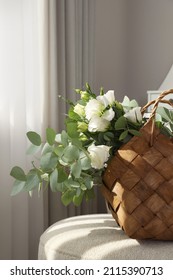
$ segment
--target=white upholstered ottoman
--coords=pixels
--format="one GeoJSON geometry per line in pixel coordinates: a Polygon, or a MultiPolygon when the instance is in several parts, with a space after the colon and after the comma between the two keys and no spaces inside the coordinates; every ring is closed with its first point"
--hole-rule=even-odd
{"type": "Polygon", "coordinates": [[[159,259],[164,260],[173,259],[173,242],[169,241],[156,241],[146,240],[140,241],[128,238],[121,229],[117,226],[115,221],[110,214],[98,214],[94,215],[86,215],[69,218],[62,220],[54,224],[45,231],[40,238],[38,257],[39,260],[66,260],[64,259],[73,260],[78,260],[82,259],[89,260],[93,259],[96,260],[102,260],[106,259],[113,260],[131,260],[135,259],[139,260],[144,259],[148,260],[149,259],[154,260],[159,259]]]}

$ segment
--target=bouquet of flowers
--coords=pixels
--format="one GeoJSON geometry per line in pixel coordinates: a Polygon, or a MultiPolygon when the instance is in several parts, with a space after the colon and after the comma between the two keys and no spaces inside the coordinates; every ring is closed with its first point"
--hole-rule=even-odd
{"type": "MultiPolygon", "coordinates": [[[[89,200],[94,197],[94,186],[100,185],[102,178],[102,173],[106,167],[110,159],[121,146],[129,141],[134,135],[140,137],[140,128],[147,122],[146,118],[142,115],[141,110],[136,100],[130,100],[126,95],[121,103],[115,99],[114,91],[110,90],[105,94],[102,87],[98,96],[93,92],[87,83],[84,90],[77,89],[76,92],[80,97],[78,101],[74,103],[68,100],[70,107],[65,121],[66,129],[60,133],[56,133],[52,128],[47,128],[46,133],[46,142],[42,141],[41,136],[37,133],[33,131],[28,131],[27,136],[31,143],[26,153],[39,156],[39,164],[32,163],[32,167],[27,174],[21,167],[16,166],[12,168],[10,175],[15,178],[12,193],[13,196],[22,191],[28,191],[31,195],[35,188],[39,191],[43,188],[50,187],[53,192],[61,192],[61,200],[65,206],[72,202],[77,206],[81,203],[83,199],[89,200]]],[[[163,132],[172,137],[172,116],[167,108],[161,108],[156,121],[158,126],[163,132]]]]}

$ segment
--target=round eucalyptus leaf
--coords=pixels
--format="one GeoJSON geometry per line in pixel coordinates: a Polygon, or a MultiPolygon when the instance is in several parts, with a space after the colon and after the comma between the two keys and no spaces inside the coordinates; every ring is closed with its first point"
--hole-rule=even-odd
{"type": "Polygon", "coordinates": [[[41,144],[41,138],[39,134],[33,131],[29,131],[28,133],[27,131],[27,136],[31,143],[37,146],[40,146],[41,144]]]}
{"type": "Polygon", "coordinates": [[[71,167],[71,171],[73,175],[75,178],[79,178],[81,173],[81,162],[82,161],[78,160],[77,161],[73,163],[71,167]]]}
{"type": "Polygon", "coordinates": [[[67,146],[64,150],[64,153],[62,157],[63,161],[67,162],[69,163],[74,161],[78,159],[80,154],[79,150],[76,146],[72,145],[67,146]]]}
{"type": "Polygon", "coordinates": [[[26,177],[25,173],[21,167],[16,166],[14,167],[13,167],[10,173],[10,175],[19,181],[26,181],[26,177]]]}
{"type": "Polygon", "coordinates": [[[55,141],[56,133],[54,130],[55,129],[49,128],[47,128],[46,131],[46,139],[49,145],[52,146],[53,145],[55,141]]]}
{"type": "Polygon", "coordinates": [[[11,195],[12,196],[16,195],[23,190],[25,186],[25,182],[23,181],[24,182],[16,180],[14,181],[16,182],[14,182],[12,190],[11,195]]]}

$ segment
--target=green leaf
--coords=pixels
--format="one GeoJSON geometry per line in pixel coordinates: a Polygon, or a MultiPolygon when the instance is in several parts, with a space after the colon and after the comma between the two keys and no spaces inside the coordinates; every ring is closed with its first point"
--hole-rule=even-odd
{"type": "Polygon", "coordinates": [[[19,181],[26,181],[26,176],[22,168],[21,168],[17,166],[13,167],[10,173],[10,175],[19,181]]]}
{"type": "Polygon", "coordinates": [[[80,140],[78,139],[80,138],[72,138],[71,140],[72,144],[79,148],[82,148],[82,144],[80,140]]]}
{"type": "Polygon", "coordinates": [[[45,145],[43,147],[41,154],[43,155],[47,153],[53,152],[54,148],[47,143],[45,143],[45,145]]]}
{"type": "Polygon", "coordinates": [[[94,198],[95,196],[94,189],[92,188],[93,189],[87,190],[85,192],[85,197],[86,201],[88,201],[94,198]]]}
{"type": "Polygon", "coordinates": [[[81,190],[86,191],[87,189],[86,185],[83,183],[81,183],[80,188],[81,190]]]}
{"type": "Polygon", "coordinates": [[[87,177],[84,181],[86,188],[89,190],[93,188],[93,178],[91,177],[87,177]]]}
{"type": "Polygon", "coordinates": [[[50,152],[45,154],[41,157],[40,161],[40,165],[41,167],[44,171],[54,169],[56,167],[58,160],[57,156],[53,153],[50,152]]]}
{"type": "Polygon", "coordinates": [[[68,188],[72,188],[76,189],[80,187],[80,183],[74,179],[74,180],[70,177],[71,178],[67,178],[69,179],[64,182],[65,184],[68,188]]]}
{"type": "Polygon", "coordinates": [[[82,193],[81,191],[79,195],[75,195],[73,198],[73,202],[75,206],[79,206],[82,202],[84,194],[83,190],[82,193]]]}
{"type": "Polygon", "coordinates": [[[63,168],[58,168],[58,183],[61,183],[67,180],[68,179],[68,175],[63,168]]]}
{"type": "Polygon", "coordinates": [[[80,156],[81,166],[82,170],[87,170],[91,168],[91,162],[90,158],[89,158],[83,153],[82,152],[80,156]]]}
{"type": "Polygon", "coordinates": [[[63,146],[66,147],[68,144],[68,133],[67,135],[66,131],[62,131],[61,136],[61,141],[63,146]]]}
{"type": "Polygon", "coordinates": [[[100,132],[99,134],[98,132],[98,141],[99,145],[104,143],[104,133],[100,132]]]}
{"type": "Polygon", "coordinates": [[[62,160],[68,163],[72,162],[78,159],[80,154],[79,151],[79,150],[76,146],[72,145],[67,146],[64,150],[64,153],[62,157],[62,160]]]}
{"type": "Polygon", "coordinates": [[[173,122],[173,112],[168,109],[164,107],[158,107],[157,110],[157,114],[158,114],[162,117],[164,121],[173,122]]]}
{"type": "Polygon", "coordinates": [[[173,126],[170,122],[169,125],[169,126],[168,128],[165,124],[163,125],[162,123],[158,122],[156,122],[156,126],[160,129],[161,133],[169,137],[173,137],[173,126]]]}
{"type": "Polygon", "coordinates": [[[39,190],[40,179],[38,176],[36,171],[34,170],[30,171],[27,175],[27,179],[24,189],[26,191],[30,191],[34,189],[34,188],[38,188],[39,190]]]}
{"type": "Polygon", "coordinates": [[[171,131],[172,133],[173,131],[173,123],[170,123],[169,121],[169,128],[171,131]]]}
{"type": "Polygon", "coordinates": [[[115,129],[117,130],[120,130],[126,128],[127,122],[126,118],[123,116],[119,117],[120,118],[116,121],[115,125],[115,129]]]}
{"type": "Polygon", "coordinates": [[[69,118],[76,121],[80,120],[80,116],[72,110],[75,110],[73,109],[75,108],[71,107],[68,112],[68,114],[69,118]]]}
{"type": "Polygon", "coordinates": [[[55,147],[54,150],[55,154],[59,157],[61,157],[63,155],[64,151],[64,147],[62,146],[57,146],[59,147],[55,147]]]}
{"type": "Polygon", "coordinates": [[[27,131],[27,136],[31,143],[37,146],[40,146],[41,144],[41,138],[39,134],[35,132],[31,131],[29,131],[28,133],[27,131]]]}
{"type": "Polygon", "coordinates": [[[105,132],[104,135],[104,140],[110,142],[113,138],[114,140],[114,134],[113,133],[108,131],[109,132],[105,132]]]}
{"type": "Polygon", "coordinates": [[[141,134],[138,130],[130,129],[128,130],[132,135],[136,136],[140,136],[141,134]]]}
{"type": "Polygon", "coordinates": [[[16,182],[14,182],[11,194],[11,196],[15,196],[16,195],[24,189],[25,185],[26,182],[22,181],[24,182],[16,180],[14,181],[16,182]]]}
{"type": "Polygon", "coordinates": [[[40,145],[41,146],[37,146],[33,144],[31,144],[27,150],[26,154],[27,152],[27,155],[32,155],[38,153],[41,149],[42,146],[40,145]]]}
{"type": "Polygon", "coordinates": [[[68,134],[71,138],[75,138],[79,137],[79,132],[77,130],[77,123],[75,122],[68,122],[66,123],[67,131],[68,134]]]}
{"type": "Polygon", "coordinates": [[[49,128],[47,128],[46,131],[46,139],[49,145],[52,146],[53,145],[55,141],[56,133],[54,130],[55,129],[49,128]]]}
{"type": "Polygon", "coordinates": [[[61,192],[62,192],[62,193],[66,191],[67,188],[65,184],[64,183],[63,181],[62,183],[58,183],[56,189],[56,191],[61,192]]]}
{"type": "Polygon", "coordinates": [[[69,189],[63,193],[61,197],[61,199],[62,203],[66,206],[70,204],[73,200],[73,198],[76,192],[75,190],[71,190],[69,189]]]}
{"type": "Polygon", "coordinates": [[[70,163],[63,161],[62,157],[61,159],[60,157],[59,162],[62,166],[69,168],[68,167],[70,163]]]}
{"type": "Polygon", "coordinates": [[[50,187],[53,192],[57,191],[58,179],[58,172],[57,168],[51,173],[50,178],[50,187]]]}
{"type": "Polygon", "coordinates": [[[80,159],[78,160],[74,163],[73,163],[71,167],[71,171],[74,177],[76,178],[80,178],[81,170],[81,163],[80,159]]]}
{"type": "Polygon", "coordinates": [[[115,106],[113,106],[114,110],[115,110],[116,114],[118,117],[122,116],[124,112],[124,108],[123,108],[122,104],[117,101],[115,101],[115,106]]]}
{"type": "Polygon", "coordinates": [[[128,134],[128,130],[124,131],[120,134],[119,140],[121,141],[125,139],[126,138],[128,134]]]}

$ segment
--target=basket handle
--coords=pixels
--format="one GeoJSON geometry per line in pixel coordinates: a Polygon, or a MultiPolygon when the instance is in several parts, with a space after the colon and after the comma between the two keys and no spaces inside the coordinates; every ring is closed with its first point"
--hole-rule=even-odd
{"type": "Polygon", "coordinates": [[[153,139],[155,123],[154,119],[155,117],[156,111],[158,107],[159,102],[168,104],[173,107],[173,102],[172,102],[169,100],[162,99],[166,96],[172,93],[173,93],[173,89],[168,89],[170,90],[163,91],[156,99],[149,102],[141,109],[141,113],[143,114],[146,110],[147,108],[153,104],[152,111],[151,109],[151,114],[147,122],[147,123],[151,120],[152,120],[152,124],[150,133],[151,133],[150,144],[152,147],[153,143],[153,139]]]}

